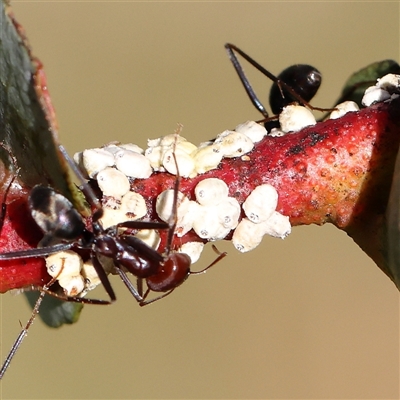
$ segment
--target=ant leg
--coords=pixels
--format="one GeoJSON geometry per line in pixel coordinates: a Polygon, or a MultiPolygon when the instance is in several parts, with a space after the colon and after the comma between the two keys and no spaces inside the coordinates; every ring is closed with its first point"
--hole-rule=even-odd
{"type": "Polygon", "coordinates": [[[265,118],[269,118],[269,114],[261,102],[258,98],[251,85],[245,74],[243,69],[233,50],[235,50],[254,66],[256,66],[252,62],[253,60],[234,45],[228,43],[225,44],[225,48],[232,63],[245,89],[245,90],[249,97],[251,101],[256,108],[265,118]]]}
{"type": "Polygon", "coordinates": [[[30,258],[43,257],[63,251],[67,250],[73,247],[74,243],[61,243],[52,246],[46,247],[33,248],[33,249],[11,252],[0,254],[0,260],[10,260],[15,259],[30,258]]]}
{"type": "Polygon", "coordinates": [[[28,291],[39,291],[52,297],[63,301],[70,302],[86,304],[103,305],[107,305],[111,304],[111,301],[105,300],[85,298],[83,297],[72,297],[60,294],[53,292],[45,287],[37,286],[33,285],[28,288],[23,289],[28,291]]]}
{"type": "Polygon", "coordinates": [[[143,297],[143,278],[137,278],[137,290],[139,294],[141,297],[142,299],[143,297]]]}
{"type": "Polygon", "coordinates": [[[138,302],[141,307],[151,304],[164,298],[172,293],[175,289],[175,287],[167,292],[157,297],[150,300],[145,300],[147,296],[150,292],[151,290],[149,289],[148,288],[143,296],[143,297],[142,301],[138,302]]]}
{"type": "MultiPolygon", "coordinates": [[[[23,340],[27,335],[29,327],[33,324],[35,318],[39,311],[40,306],[46,293],[44,290],[42,290],[36,303],[32,311],[32,314],[25,327],[20,333],[17,338],[13,345],[2,366],[0,370],[0,379],[2,379],[12,360],[16,352],[22,343],[23,340]]],[[[54,278],[49,282],[50,286],[54,283],[56,279],[54,278]]]]}
{"type": "Polygon", "coordinates": [[[95,254],[92,254],[91,259],[93,263],[93,267],[94,267],[99,278],[106,291],[110,298],[111,302],[113,302],[116,300],[116,296],[108,278],[108,277],[103,267],[98,259],[95,254]]]}
{"type": "Polygon", "coordinates": [[[218,254],[218,256],[212,263],[202,270],[193,272],[191,270],[190,275],[198,275],[204,273],[210,268],[220,261],[221,260],[226,256],[227,256],[227,252],[220,252],[215,245],[212,245],[212,249],[218,254]]]}
{"type": "Polygon", "coordinates": [[[133,296],[139,304],[143,301],[143,298],[137,289],[132,283],[125,272],[117,266],[115,269],[123,282],[125,284],[129,291],[133,296]]]}
{"type": "Polygon", "coordinates": [[[120,223],[119,222],[116,226],[117,230],[119,228],[142,229],[168,229],[169,227],[168,223],[162,222],[138,221],[134,220],[132,221],[127,221],[120,223]]]}
{"type": "Polygon", "coordinates": [[[121,269],[117,267],[116,270],[121,279],[135,299],[136,299],[140,306],[144,306],[150,304],[163,298],[170,294],[176,288],[174,288],[163,294],[153,299],[146,301],[146,297],[147,297],[151,290],[148,288],[142,297],[141,295],[142,289],[142,279],[138,279],[138,285],[139,289],[135,288],[135,287],[130,280],[125,272],[121,269]]]}

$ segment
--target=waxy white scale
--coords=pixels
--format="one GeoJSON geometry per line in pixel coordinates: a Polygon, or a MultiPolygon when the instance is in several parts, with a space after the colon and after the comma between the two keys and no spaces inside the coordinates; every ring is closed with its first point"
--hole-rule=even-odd
{"type": "Polygon", "coordinates": [[[239,203],[234,197],[228,197],[216,205],[218,220],[222,227],[231,230],[235,228],[238,224],[239,219],[241,212],[241,208],[239,203]]]}
{"type": "Polygon", "coordinates": [[[211,170],[217,168],[223,158],[223,155],[217,147],[213,144],[209,144],[209,145],[198,148],[193,154],[195,165],[195,169],[198,174],[201,174],[211,170]]]}
{"type": "Polygon", "coordinates": [[[148,245],[150,247],[157,249],[160,243],[161,239],[159,234],[156,230],[150,229],[142,229],[137,232],[134,236],[138,238],[148,245]]]}
{"type": "Polygon", "coordinates": [[[107,167],[101,171],[97,175],[97,182],[102,193],[106,196],[112,197],[116,199],[120,199],[128,192],[130,188],[130,184],[127,176],[120,171],[116,169],[111,167],[107,167]]]}
{"type": "Polygon", "coordinates": [[[76,253],[70,250],[60,252],[50,255],[46,259],[46,265],[48,273],[51,277],[56,277],[60,285],[63,289],[66,295],[71,296],[76,296],[83,292],[85,287],[84,279],[80,274],[83,264],[81,257],[76,253]]]}
{"type": "Polygon", "coordinates": [[[299,131],[305,127],[314,125],[316,124],[316,120],[312,112],[305,107],[298,105],[289,105],[284,107],[282,111],[279,115],[279,122],[281,127],[281,131],[286,132],[295,132],[299,131]]]}
{"type": "Polygon", "coordinates": [[[267,221],[275,210],[277,206],[278,200],[278,192],[272,185],[268,184],[263,184],[256,187],[250,194],[245,201],[242,206],[248,219],[254,223],[259,223],[267,221]]]}
{"type": "Polygon", "coordinates": [[[232,242],[238,251],[245,252],[255,249],[260,244],[264,235],[268,235],[283,239],[289,235],[291,231],[291,225],[288,217],[283,215],[276,211],[274,211],[269,219],[260,223],[255,223],[246,218],[242,219],[235,230],[232,238],[232,242]]]}
{"type": "Polygon", "coordinates": [[[219,203],[223,200],[228,197],[229,189],[226,183],[220,179],[214,178],[208,178],[201,181],[196,185],[195,189],[195,193],[196,199],[198,203],[204,206],[215,205],[219,203]]]}
{"type": "Polygon", "coordinates": [[[193,223],[193,228],[197,235],[202,238],[213,241],[225,238],[233,228],[237,226],[239,215],[240,217],[240,206],[236,199],[228,196],[229,189],[225,182],[216,178],[207,178],[197,184],[195,188],[195,193],[196,199],[199,204],[198,208],[198,212],[193,223]]]}
{"type": "Polygon", "coordinates": [[[175,199],[176,197],[177,205],[176,204],[177,211],[177,225],[179,225],[180,219],[183,217],[187,210],[189,200],[183,193],[179,192],[175,195],[174,189],[169,189],[162,192],[157,196],[155,208],[156,208],[156,212],[160,219],[168,223],[171,217],[171,211],[173,207],[175,199]]]}
{"type": "Polygon", "coordinates": [[[380,102],[391,99],[393,97],[397,97],[400,85],[400,75],[392,74],[388,74],[383,77],[377,80],[376,85],[371,87],[367,88],[362,99],[362,104],[365,106],[369,106],[376,102],[380,102]]]}
{"type": "Polygon", "coordinates": [[[145,179],[151,176],[153,171],[149,160],[143,155],[133,151],[124,149],[117,152],[114,157],[115,159],[115,165],[117,169],[128,177],[141,179],[145,179]]]}
{"type": "Polygon", "coordinates": [[[145,216],[147,212],[147,207],[145,202],[144,197],[137,193],[133,192],[127,192],[120,201],[110,202],[106,202],[103,207],[103,215],[100,220],[101,220],[103,228],[107,228],[118,224],[128,220],[136,220],[141,218],[145,216]]]}
{"type": "Polygon", "coordinates": [[[94,149],[88,149],[83,151],[82,156],[82,162],[83,166],[87,173],[90,178],[95,178],[98,173],[99,172],[108,167],[112,167],[114,164],[114,156],[109,152],[105,150],[100,148],[94,149]]]}
{"type": "Polygon", "coordinates": [[[263,224],[256,224],[246,218],[243,218],[238,225],[233,233],[232,242],[236,249],[242,252],[246,252],[255,249],[261,242],[264,235],[264,229],[263,224]]]}
{"type": "Polygon", "coordinates": [[[181,246],[178,250],[178,252],[188,254],[191,259],[191,264],[193,264],[198,261],[200,257],[204,247],[204,243],[200,242],[187,242],[181,246]]]}
{"type": "Polygon", "coordinates": [[[260,244],[264,235],[266,234],[284,239],[291,231],[291,227],[289,217],[283,215],[276,211],[278,200],[278,194],[275,188],[269,184],[263,184],[256,187],[250,194],[244,202],[242,206],[247,218],[243,218],[233,233],[232,242],[238,251],[245,252],[252,250],[260,244]]]}
{"type": "Polygon", "coordinates": [[[265,234],[278,238],[285,239],[291,232],[291,225],[288,216],[285,216],[276,211],[274,211],[269,219],[263,223],[265,228],[265,234]]]}
{"type": "Polygon", "coordinates": [[[247,121],[243,123],[236,126],[235,131],[244,134],[248,137],[250,138],[253,143],[256,143],[262,140],[267,133],[264,127],[254,121],[247,121]]]}
{"type": "Polygon", "coordinates": [[[329,119],[336,119],[341,117],[350,112],[358,111],[359,109],[358,104],[352,101],[346,101],[344,102],[339,104],[335,106],[335,110],[330,113],[329,119]]]}
{"type": "Polygon", "coordinates": [[[188,153],[187,153],[180,148],[175,149],[168,149],[163,155],[162,160],[162,164],[166,171],[174,175],[177,175],[177,171],[179,171],[179,175],[185,178],[192,177],[196,176],[198,174],[195,171],[195,161],[193,157],[188,153]],[[172,156],[175,152],[175,158],[172,156]]]}
{"type": "Polygon", "coordinates": [[[238,157],[250,152],[254,148],[254,144],[248,136],[243,133],[232,131],[227,130],[217,135],[213,146],[225,157],[229,158],[238,157]]]}

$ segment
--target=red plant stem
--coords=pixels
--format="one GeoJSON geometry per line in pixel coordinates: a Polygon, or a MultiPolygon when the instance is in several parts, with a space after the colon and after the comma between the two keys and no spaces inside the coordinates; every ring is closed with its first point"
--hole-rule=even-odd
{"type": "MultiPolygon", "coordinates": [[[[292,226],[330,222],[349,233],[354,239],[376,262],[388,274],[381,248],[385,223],[384,217],[400,138],[400,123],[399,100],[388,103],[381,103],[357,112],[348,114],[338,120],[329,120],[282,137],[266,137],[255,146],[254,150],[244,157],[224,159],[218,168],[190,179],[181,179],[179,190],[194,200],[194,189],[197,183],[205,178],[214,177],[224,180],[229,186],[230,196],[235,197],[241,204],[255,187],[267,182],[277,189],[279,196],[277,211],[290,217],[292,226]]],[[[40,284],[49,279],[43,269],[37,267],[37,260],[0,262],[0,292],[32,284],[40,284]]],[[[147,220],[157,220],[154,207],[156,197],[161,191],[174,187],[175,177],[167,173],[155,173],[149,179],[132,181],[131,189],[145,196],[149,210],[147,220]]],[[[8,216],[1,236],[7,238],[16,233],[9,220],[8,216]]],[[[200,239],[191,231],[182,238],[175,239],[180,243],[200,239]]],[[[9,244],[2,242],[2,252],[12,250],[9,244]]],[[[28,228],[27,217],[24,221],[24,231],[28,228]]],[[[30,248],[28,244],[21,244],[21,248],[30,248]]]]}
{"type": "MultiPolygon", "coordinates": [[[[224,159],[219,168],[191,179],[182,179],[179,189],[193,200],[194,188],[199,181],[205,178],[214,177],[224,180],[228,185],[232,196],[242,203],[253,189],[260,184],[268,183],[274,186],[280,194],[277,211],[290,217],[291,225],[323,224],[329,222],[346,231],[375,262],[390,276],[386,265],[385,242],[385,214],[400,137],[400,103],[398,99],[390,103],[381,103],[354,113],[349,113],[340,119],[327,121],[283,137],[267,137],[256,145],[255,149],[244,159],[224,159]]],[[[144,183],[136,180],[132,188],[147,198],[152,198],[167,187],[172,187],[174,178],[169,177],[165,174],[155,174],[144,183]]],[[[192,231],[182,241],[194,240],[192,231]]]]}
{"type": "MultiPolygon", "coordinates": [[[[218,168],[191,179],[181,179],[180,190],[194,200],[194,188],[200,180],[211,177],[222,179],[228,184],[230,193],[241,204],[256,186],[265,183],[273,185],[278,190],[279,198],[277,211],[290,217],[291,225],[323,224],[329,222],[346,231],[377,264],[381,269],[391,276],[386,263],[386,225],[385,214],[400,137],[400,99],[387,103],[381,103],[354,113],[349,113],[340,119],[327,121],[283,137],[266,137],[244,158],[224,159],[218,168]]],[[[41,233],[31,218],[26,204],[28,187],[19,192],[10,192],[6,199],[7,210],[0,236],[0,251],[4,252],[28,249],[36,246],[40,239],[41,233]]],[[[32,285],[42,285],[51,279],[46,272],[43,259],[24,259],[20,260],[0,261],[0,292],[32,285]]],[[[37,97],[52,132],[57,132],[56,117],[47,88],[46,80],[42,65],[32,54],[24,31],[7,7],[7,13],[32,61],[35,70],[33,83],[37,97]]],[[[135,180],[130,187],[145,197],[149,211],[146,217],[150,220],[157,220],[154,208],[156,196],[164,190],[173,187],[176,178],[166,173],[157,173],[145,180],[135,180]]],[[[191,240],[200,240],[192,230],[182,238],[177,239],[175,245],[191,240]]]]}

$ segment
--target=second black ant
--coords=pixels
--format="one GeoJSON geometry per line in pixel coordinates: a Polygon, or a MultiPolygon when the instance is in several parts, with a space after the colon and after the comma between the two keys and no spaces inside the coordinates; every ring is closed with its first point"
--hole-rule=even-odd
{"type": "Polygon", "coordinates": [[[321,84],[322,76],[320,72],[314,67],[304,64],[298,64],[287,68],[277,76],[274,75],[262,66],[242,50],[233,44],[227,43],[225,48],[232,63],[252,103],[264,118],[257,122],[263,122],[267,123],[277,118],[276,116],[282,111],[282,109],[291,103],[296,102],[313,110],[324,111],[333,111],[330,109],[319,108],[310,105],[309,102],[317,92],[321,84]],[[271,117],[262,103],[257,96],[245,74],[243,69],[235,53],[237,53],[273,82],[270,92],[269,100],[272,112],[275,116],[271,117]]]}

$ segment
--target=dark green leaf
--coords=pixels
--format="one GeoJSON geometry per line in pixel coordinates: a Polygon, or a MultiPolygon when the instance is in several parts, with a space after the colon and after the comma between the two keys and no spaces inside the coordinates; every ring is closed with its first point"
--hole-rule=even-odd
{"type": "Polygon", "coordinates": [[[385,60],[383,61],[373,63],[352,74],[345,84],[341,96],[336,103],[337,104],[347,101],[355,101],[361,108],[361,101],[365,91],[370,86],[375,85],[377,79],[389,73],[400,74],[400,67],[398,63],[392,60],[385,60]]]}
{"type": "MultiPolygon", "coordinates": [[[[5,0],[0,0],[0,142],[2,146],[0,153],[0,160],[4,162],[5,170],[11,170],[10,174],[14,174],[18,171],[17,179],[22,188],[19,192],[7,194],[7,202],[21,199],[26,201],[26,194],[35,184],[49,184],[60,193],[73,201],[72,186],[64,160],[59,158],[57,147],[57,124],[47,89],[46,80],[40,60],[33,57],[22,27],[15,21],[9,5],[5,0]],[[8,148],[12,156],[8,152],[3,149],[8,148]]],[[[57,327],[65,323],[72,323],[76,321],[82,308],[82,304],[62,302],[47,296],[43,302],[39,312],[43,321],[50,326],[57,327]]],[[[30,270],[30,263],[28,262],[21,268],[21,275],[24,274],[42,282],[46,277],[45,267],[30,270]]],[[[0,279],[7,282],[7,272],[18,267],[2,268],[0,279]]],[[[38,293],[26,293],[31,305],[38,293]]],[[[0,184],[0,198],[3,199],[4,189],[0,184]]],[[[7,252],[7,239],[6,244],[0,251],[7,252]]],[[[23,227],[29,231],[29,224],[23,227]]]]}
{"type": "MultiPolygon", "coordinates": [[[[71,302],[66,302],[50,296],[46,295],[45,296],[40,306],[39,315],[43,322],[50,327],[57,328],[64,324],[70,324],[75,323],[78,319],[83,307],[83,304],[71,302]]],[[[33,308],[39,296],[39,292],[25,292],[26,297],[31,307],[33,308]]]]}

